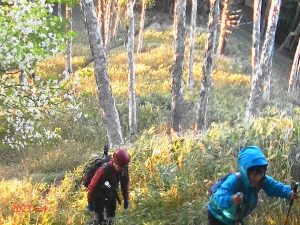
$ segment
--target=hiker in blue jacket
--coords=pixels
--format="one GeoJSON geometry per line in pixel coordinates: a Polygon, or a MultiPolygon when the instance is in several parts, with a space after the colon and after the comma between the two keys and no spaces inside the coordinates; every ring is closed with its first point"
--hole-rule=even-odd
{"type": "Polygon", "coordinates": [[[210,198],[208,205],[208,217],[210,225],[234,225],[238,224],[248,215],[254,210],[257,204],[259,190],[263,189],[269,197],[280,197],[288,199],[297,199],[297,194],[293,192],[290,186],[282,184],[271,177],[265,174],[268,164],[267,160],[260,148],[257,146],[249,146],[241,149],[238,159],[240,173],[230,174],[216,191],[210,198]]]}

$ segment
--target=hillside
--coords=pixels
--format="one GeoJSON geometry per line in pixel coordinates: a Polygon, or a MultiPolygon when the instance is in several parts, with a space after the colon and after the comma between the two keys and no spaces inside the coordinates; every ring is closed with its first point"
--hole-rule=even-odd
{"type": "MultiPolygon", "coordinates": [[[[250,123],[243,122],[251,81],[250,49],[251,43],[251,25],[243,25],[230,35],[225,57],[218,57],[213,74],[213,86],[209,104],[208,118],[210,127],[205,133],[199,134],[194,130],[202,71],[204,49],[206,38],[205,26],[200,21],[196,38],[196,52],[194,72],[196,83],[194,89],[190,90],[184,85],[184,98],[186,106],[183,131],[178,134],[172,132],[170,125],[171,91],[171,74],[173,59],[173,36],[170,17],[154,10],[149,12],[142,54],[135,60],[138,128],[138,135],[135,143],[129,142],[128,112],[127,54],[122,43],[123,30],[109,51],[109,73],[113,94],[116,101],[126,145],[131,156],[130,171],[130,207],[126,211],[119,205],[117,211],[116,224],[149,225],[202,225],[206,224],[206,204],[209,197],[208,188],[223,175],[236,170],[236,159],[239,149],[246,145],[259,145],[264,151],[270,163],[268,173],[283,182],[290,183],[290,166],[288,158],[291,145],[299,148],[300,134],[300,117],[299,98],[287,98],[286,91],[291,59],[280,53],[275,52],[272,73],[271,101],[267,103],[262,117],[250,123]]],[[[0,224],[6,225],[25,224],[51,224],[55,225],[74,224],[86,224],[92,214],[86,210],[87,202],[86,190],[80,183],[83,166],[92,153],[102,154],[102,148],[107,142],[106,132],[99,106],[94,75],[94,65],[90,61],[90,53],[78,7],[74,12],[74,29],[79,33],[74,37],[73,64],[79,77],[79,85],[76,91],[78,107],[61,114],[57,119],[49,117],[45,124],[58,128],[61,138],[42,145],[34,144],[25,152],[13,151],[8,156],[11,162],[0,164],[0,194],[0,224]],[[12,212],[15,205],[23,205],[44,207],[41,212],[12,212]]],[[[267,198],[265,194],[261,194],[258,208],[246,224],[261,225],[283,224],[288,203],[283,200],[267,198]]],[[[58,77],[64,70],[64,55],[57,55],[38,64],[40,76],[58,77]]],[[[300,210],[298,205],[292,208],[290,224],[300,224],[300,210]]],[[[185,66],[184,74],[186,81],[187,71],[185,66]]],[[[185,53],[185,65],[188,59],[185,53]]],[[[250,18],[245,16],[245,22],[250,18]]],[[[75,81],[72,76],[71,83],[75,81]]]]}

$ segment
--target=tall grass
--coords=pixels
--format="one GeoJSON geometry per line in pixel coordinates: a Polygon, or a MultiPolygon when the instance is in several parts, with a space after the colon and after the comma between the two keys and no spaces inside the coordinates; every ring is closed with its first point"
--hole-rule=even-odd
{"type": "MultiPolygon", "coordinates": [[[[290,146],[300,144],[300,109],[291,110],[287,115],[276,108],[270,108],[265,111],[261,118],[246,124],[242,122],[250,84],[247,68],[233,58],[225,57],[218,59],[213,75],[213,87],[208,110],[208,119],[211,126],[207,132],[200,135],[192,130],[197,113],[197,104],[202,73],[202,56],[205,40],[205,33],[196,37],[197,51],[194,71],[196,83],[194,90],[186,90],[184,95],[187,111],[185,115],[185,131],[180,136],[170,133],[169,123],[171,103],[171,74],[173,57],[171,32],[153,32],[149,31],[144,34],[145,42],[143,53],[136,59],[138,136],[134,145],[127,143],[132,160],[130,167],[131,180],[130,197],[130,208],[126,210],[118,207],[117,224],[179,224],[206,224],[206,204],[208,200],[208,189],[217,179],[229,172],[236,170],[236,159],[239,149],[246,145],[260,145],[271,163],[268,169],[269,174],[282,181],[289,182],[289,170],[288,157],[290,146]]],[[[80,79],[80,84],[77,95],[80,107],[63,114],[58,118],[45,121],[55,127],[60,127],[61,140],[42,146],[32,146],[10,176],[20,178],[0,181],[0,224],[85,224],[91,215],[86,210],[86,190],[78,185],[82,171],[82,166],[91,153],[101,151],[102,146],[107,142],[106,133],[98,100],[92,65],[81,69],[88,55],[86,47],[75,51],[75,62],[80,79]],[[12,209],[15,204],[37,205],[46,205],[48,210],[44,212],[13,213],[12,209]],[[17,170],[22,176],[16,176],[17,170]]],[[[116,49],[109,54],[109,74],[113,93],[115,97],[125,140],[128,138],[127,56],[124,50],[116,49]]],[[[258,210],[252,215],[249,223],[254,225],[282,223],[286,207],[283,200],[269,199],[262,195],[258,210]]],[[[58,56],[44,62],[39,66],[40,74],[56,77],[64,70],[63,56],[58,56]]],[[[299,224],[300,208],[294,208],[291,221],[294,225],[299,224]]],[[[185,80],[187,74],[185,69],[185,80]]]]}

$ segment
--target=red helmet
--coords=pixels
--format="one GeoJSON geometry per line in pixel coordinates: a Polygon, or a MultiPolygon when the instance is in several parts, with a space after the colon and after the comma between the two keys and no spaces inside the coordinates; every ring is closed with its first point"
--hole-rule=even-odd
{"type": "Polygon", "coordinates": [[[114,161],[117,165],[122,167],[126,165],[130,162],[130,157],[126,149],[118,149],[114,152],[113,157],[114,161]]]}

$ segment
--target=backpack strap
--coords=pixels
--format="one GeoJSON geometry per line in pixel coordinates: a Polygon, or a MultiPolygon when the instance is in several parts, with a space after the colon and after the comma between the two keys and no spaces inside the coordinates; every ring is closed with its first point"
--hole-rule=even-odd
{"type": "Polygon", "coordinates": [[[109,167],[108,162],[106,162],[100,167],[104,167],[103,168],[105,172],[109,171],[110,168],[109,167]]]}
{"type": "Polygon", "coordinates": [[[234,173],[238,180],[238,190],[242,191],[242,180],[240,172],[236,172],[234,173]]]}

